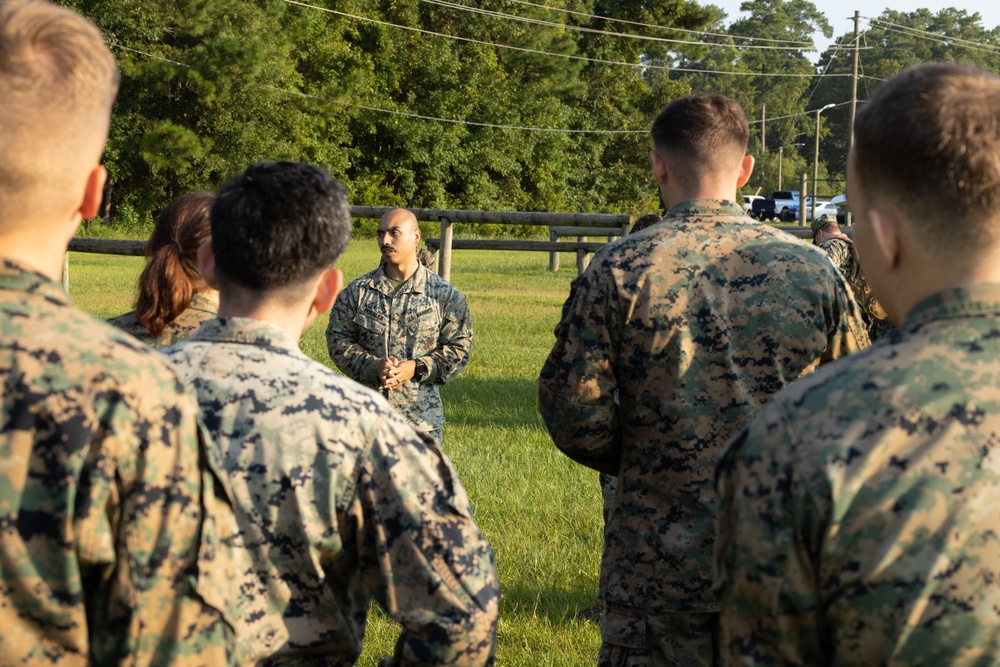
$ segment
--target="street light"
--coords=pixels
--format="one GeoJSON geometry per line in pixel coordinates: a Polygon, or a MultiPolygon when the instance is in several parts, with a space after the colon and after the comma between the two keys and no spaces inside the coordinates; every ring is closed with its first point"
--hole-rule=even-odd
{"type": "MultiPolygon", "coordinates": [[[[779,147],[778,184],[778,191],[783,189],[782,185],[783,181],[782,176],[783,154],[783,150],[785,146],[779,147]]],[[[799,143],[794,143],[789,146],[802,146],[805,144],[799,143]]]]}
{"type": "Polygon", "coordinates": [[[834,107],[837,105],[832,103],[816,110],[816,129],[815,140],[814,163],[813,193],[811,207],[811,217],[815,220],[815,214],[817,194],[818,174],[819,141],[820,131],[820,114],[826,110],[834,107]]]}

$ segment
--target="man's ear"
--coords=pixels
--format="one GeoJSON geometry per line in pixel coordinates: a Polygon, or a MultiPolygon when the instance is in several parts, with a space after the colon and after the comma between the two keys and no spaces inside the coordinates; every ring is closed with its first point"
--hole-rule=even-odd
{"type": "Polygon", "coordinates": [[[322,273],[317,284],[315,295],[312,303],[312,307],[316,313],[321,313],[330,310],[337,296],[340,292],[343,286],[343,275],[341,269],[330,269],[322,273]]]}
{"type": "Polygon", "coordinates": [[[210,239],[203,242],[199,247],[197,251],[197,257],[199,269],[202,277],[210,288],[218,290],[219,288],[216,272],[214,252],[212,248],[210,239]]]}
{"type": "Polygon", "coordinates": [[[98,165],[91,170],[88,176],[82,201],[79,210],[80,215],[85,219],[93,218],[99,211],[103,196],[103,191],[107,178],[107,172],[104,166],[98,165]]]}
{"type": "Polygon", "coordinates": [[[901,222],[897,216],[878,208],[872,208],[867,211],[867,218],[872,230],[876,248],[887,271],[895,270],[899,266],[902,229],[901,222]]]}
{"type": "Polygon", "coordinates": [[[745,155],[742,160],[741,163],[739,176],[737,182],[737,188],[743,187],[749,180],[752,174],[755,163],[755,158],[750,155],[745,155]]]}
{"type": "Polygon", "coordinates": [[[651,151],[650,154],[651,165],[655,180],[660,186],[665,186],[667,181],[667,168],[664,159],[655,151],[651,151]]]}

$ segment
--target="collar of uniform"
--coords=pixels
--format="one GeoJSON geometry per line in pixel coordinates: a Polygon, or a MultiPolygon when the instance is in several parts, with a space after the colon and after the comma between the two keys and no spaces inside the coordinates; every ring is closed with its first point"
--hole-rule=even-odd
{"type": "Polygon", "coordinates": [[[981,315],[993,315],[1000,316],[1000,283],[976,283],[946,289],[926,297],[915,305],[905,317],[903,327],[924,324],[936,320],[960,318],[981,315]]]}
{"type": "Polygon", "coordinates": [[[218,303],[215,302],[200,294],[195,294],[192,298],[189,308],[203,311],[209,313],[214,314],[218,314],[218,303]]]}
{"type": "MultiPolygon", "coordinates": [[[[419,263],[417,269],[413,276],[399,287],[398,294],[413,292],[418,293],[424,293],[426,285],[428,269],[419,263]]],[[[370,283],[371,287],[387,296],[393,295],[394,288],[385,275],[384,270],[384,265],[380,265],[373,274],[370,283]]]]}
{"type": "Polygon", "coordinates": [[[665,218],[671,218],[713,215],[711,216],[728,215],[745,218],[746,214],[741,205],[733,201],[714,199],[694,199],[679,203],[668,211],[665,218]]]}
{"type": "Polygon", "coordinates": [[[59,283],[53,281],[45,275],[12,260],[4,259],[0,261],[0,288],[28,292],[38,294],[55,303],[68,304],[72,303],[71,299],[59,283]]]}
{"type": "Polygon", "coordinates": [[[298,346],[298,342],[280,327],[272,323],[251,318],[233,317],[220,317],[205,321],[191,337],[190,341],[201,341],[227,343],[235,343],[280,349],[302,354],[298,346]]]}

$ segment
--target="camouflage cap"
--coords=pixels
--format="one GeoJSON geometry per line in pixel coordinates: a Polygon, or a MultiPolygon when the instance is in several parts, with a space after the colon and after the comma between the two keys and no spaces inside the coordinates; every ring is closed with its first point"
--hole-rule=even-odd
{"type": "Polygon", "coordinates": [[[836,223],[836,218],[828,214],[824,214],[814,219],[811,223],[811,229],[814,236],[821,229],[830,222],[836,223]]]}

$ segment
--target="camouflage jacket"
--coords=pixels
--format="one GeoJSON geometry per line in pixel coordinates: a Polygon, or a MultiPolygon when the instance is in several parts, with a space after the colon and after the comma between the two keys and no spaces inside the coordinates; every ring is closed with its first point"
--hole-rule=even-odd
{"type": "Polygon", "coordinates": [[[722,648],[726,665],[970,666],[995,664],[1000,651],[1000,457],[996,435],[1000,432],[1000,285],[982,284],[937,293],[912,308],[899,331],[860,354],[826,368],[780,393],[730,445],[717,468],[720,500],[717,576],[722,598],[722,648]]]}
{"type": "Polygon", "coordinates": [[[737,203],[695,199],[672,208],[662,222],[601,249],[586,272],[575,281],[555,333],[556,341],[540,376],[539,407],[555,444],[570,458],[604,472],[618,474],[618,500],[607,527],[601,578],[602,594],[607,601],[656,613],[671,611],[711,612],[718,608],[711,589],[716,499],[713,484],[714,463],[724,444],[776,391],[821,363],[865,347],[867,339],[860,313],[844,281],[821,250],[747,218],[737,203]]]}
{"type": "Polygon", "coordinates": [[[353,379],[370,388],[379,389],[377,366],[382,359],[393,356],[401,360],[423,360],[428,372],[422,377],[415,376],[402,387],[383,393],[391,404],[406,416],[418,431],[438,434],[445,420],[438,385],[452,381],[468,363],[472,342],[472,319],[465,296],[448,282],[421,266],[414,275],[395,292],[380,267],[352,281],[338,297],[331,313],[326,335],[330,356],[339,369],[353,379]]]}
{"type": "Polygon", "coordinates": [[[273,324],[244,318],[221,318],[207,322],[191,339],[163,350],[197,391],[206,424],[221,448],[236,501],[243,541],[252,559],[238,573],[244,606],[239,630],[245,635],[244,655],[273,656],[273,665],[353,665],[359,654],[371,595],[403,628],[394,665],[491,665],[498,609],[498,591],[493,552],[473,520],[465,490],[439,445],[419,437],[380,396],[305,356],[291,337],[273,324]]]}
{"type": "Polygon", "coordinates": [[[842,233],[823,242],[819,247],[825,251],[846,279],[852,293],[859,305],[868,327],[867,331],[871,342],[881,338],[894,330],[884,310],[874,297],[871,288],[863,274],[855,245],[849,237],[842,233]]]}
{"type": "Polygon", "coordinates": [[[188,338],[197,330],[204,321],[216,317],[218,310],[218,304],[200,294],[195,294],[187,309],[181,312],[176,319],[167,324],[159,337],[154,338],[146,328],[138,322],[133,311],[107,320],[108,323],[126,332],[155,349],[159,349],[188,338]]]}
{"type": "Polygon", "coordinates": [[[233,560],[219,540],[235,534],[236,524],[217,452],[198,425],[198,407],[172,368],[156,352],[76,309],[59,285],[12,262],[0,260],[0,376],[4,385],[0,427],[0,665],[237,665],[233,632],[223,614],[237,596],[231,581],[233,560]]]}

